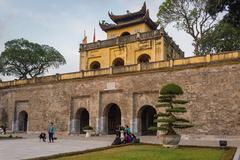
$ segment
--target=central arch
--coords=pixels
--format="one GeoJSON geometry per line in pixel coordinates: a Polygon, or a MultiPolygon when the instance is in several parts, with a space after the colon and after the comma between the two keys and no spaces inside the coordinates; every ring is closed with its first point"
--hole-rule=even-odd
{"type": "Polygon", "coordinates": [[[116,67],[123,66],[124,66],[124,60],[121,58],[118,58],[114,59],[114,60],[112,64],[112,66],[116,67]]]}
{"type": "Polygon", "coordinates": [[[148,54],[143,54],[139,56],[137,60],[139,64],[140,63],[149,63],[151,58],[148,54]]]}
{"type": "Polygon", "coordinates": [[[124,32],[119,36],[129,36],[131,34],[128,32],[124,32]]]}
{"type": "Polygon", "coordinates": [[[90,66],[90,70],[96,70],[101,68],[101,64],[97,61],[95,61],[91,63],[90,66]]]}
{"type": "Polygon", "coordinates": [[[76,126],[75,127],[77,131],[77,133],[84,133],[83,128],[87,126],[89,126],[89,111],[88,113],[87,109],[83,108],[81,108],[77,110],[76,115],[75,114],[77,121],[80,123],[76,123],[76,126]]]}
{"type": "Polygon", "coordinates": [[[154,123],[153,124],[154,119],[154,115],[157,113],[155,108],[149,105],[144,105],[146,106],[142,106],[138,113],[138,131],[139,131],[141,135],[152,135],[156,134],[156,131],[149,131],[148,128],[152,126],[156,126],[158,124],[154,123]]]}
{"type": "Polygon", "coordinates": [[[108,134],[114,134],[116,130],[116,128],[118,128],[121,124],[121,111],[118,105],[114,103],[110,103],[112,104],[108,104],[105,109],[104,114],[105,120],[105,124],[104,126],[107,133],[108,134]]]}
{"type": "Polygon", "coordinates": [[[27,132],[27,131],[28,125],[27,127],[28,123],[28,113],[25,111],[21,111],[18,116],[18,131],[23,132],[27,132]]]}

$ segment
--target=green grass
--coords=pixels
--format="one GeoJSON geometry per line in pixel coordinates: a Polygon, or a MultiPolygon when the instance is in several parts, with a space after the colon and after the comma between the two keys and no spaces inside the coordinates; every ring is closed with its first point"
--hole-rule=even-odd
{"type": "Polygon", "coordinates": [[[63,157],[55,159],[56,160],[231,160],[232,157],[235,152],[233,150],[235,149],[230,149],[226,150],[215,148],[208,148],[186,147],[182,147],[175,149],[164,148],[156,145],[131,145],[129,146],[121,147],[103,150],[101,151],[92,152],[71,156],[63,157]]]}

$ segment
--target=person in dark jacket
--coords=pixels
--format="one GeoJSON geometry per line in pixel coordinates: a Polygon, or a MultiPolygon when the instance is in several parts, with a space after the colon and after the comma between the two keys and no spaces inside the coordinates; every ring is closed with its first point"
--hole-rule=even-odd
{"type": "Polygon", "coordinates": [[[120,145],[121,144],[121,140],[119,132],[118,134],[117,132],[115,140],[113,141],[112,145],[120,145]]]}
{"type": "Polygon", "coordinates": [[[54,141],[55,128],[53,124],[53,122],[51,122],[48,128],[49,142],[49,143],[53,143],[54,141]]]}

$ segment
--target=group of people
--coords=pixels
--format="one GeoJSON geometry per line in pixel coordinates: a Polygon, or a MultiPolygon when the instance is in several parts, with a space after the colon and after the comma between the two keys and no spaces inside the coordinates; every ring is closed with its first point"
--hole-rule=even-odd
{"type": "MultiPolygon", "coordinates": [[[[54,137],[55,133],[55,128],[53,122],[51,122],[48,128],[48,133],[49,143],[53,143],[55,141],[53,140],[57,138],[54,137]]],[[[39,138],[41,140],[44,142],[46,142],[46,140],[47,138],[45,133],[40,133],[39,138]]]]}
{"type": "MultiPolygon", "coordinates": [[[[125,125],[125,127],[119,126],[116,130],[116,137],[113,143],[112,144],[112,145],[116,145],[132,143],[139,143],[139,139],[136,138],[136,137],[131,131],[128,125],[125,125]],[[123,132],[123,137],[121,137],[121,132],[123,132]]],[[[51,122],[48,128],[48,133],[49,143],[53,143],[55,138],[54,135],[55,137],[55,132],[56,130],[54,125],[53,122],[51,122]]],[[[47,137],[45,133],[41,133],[39,136],[40,140],[43,140],[41,141],[46,142],[47,137]]]]}
{"type": "Polygon", "coordinates": [[[115,139],[112,144],[113,145],[125,144],[130,143],[137,143],[139,141],[136,137],[131,131],[128,125],[125,125],[125,127],[121,127],[120,125],[116,131],[116,135],[115,139]],[[124,135],[121,139],[121,131],[123,131],[123,135],[124,135]]]}
{"type": "MultiPolygon", "coordinates": [[[[130,143],[139,143],[139,139],[136,138],[136,137],[131,131],[128,125],[125,125],[125,127],[119,126],[116,130],[116,137],[112,144],[113,145],[125,144],[130,143]],[[121,133],[123,132],[123,137],[121,137],[121,133]]],[[[56,138],[55,135],[56,130],[53,122],[52,121],[49,125],[48,130],[48,135],[49,143],[53,143],[56,138]]],[[[46,142],[47,137],[46,133],[42,132],[39,136],[40,141],[46,142]]],[[[6,128],[2,126],[1,127],[3,134],[6,134],[6,128]]]]}

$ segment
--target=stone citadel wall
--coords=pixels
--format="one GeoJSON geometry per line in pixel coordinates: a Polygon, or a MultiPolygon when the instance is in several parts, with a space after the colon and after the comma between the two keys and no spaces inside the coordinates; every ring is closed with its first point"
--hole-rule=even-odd
{"type": "MultiPolygon", "coordinates": [[[[240,59],[240,52],[236,52],[230,59],[227,53],[221,61],[209,60],[203,63],[184,64],[177,66],[173,66],[174,62],[169,60],[170,67],[165,67],[139,71],[136,66],[136,71],[128,72],[120,72],[117,74],[106,74],[81,78],[70,78],[66,80],[59,80],[58,74],[55,80],[46,81],[46,83],[40,82],[36,79],[34,83],[13,81],[15,82],[5,82],[0,85],[0,108],[4,108],[8,116],[8,129],[17,130],[18,114],[23,110],[28,113],[28,132],[36,132],[46,130],[48,123],[54,121],[57,127],[58,131],[75,133],[76,113],[79,108],[85,108],[89,113],[89,124],[95,128],[97,132],[106,133],[106,111],[109,104],[117,104],[121,111],[121,125],[129,124],[135,133],[140,131],[139,113],[142,107],[146,105],[154,106],[158,98],[159,90],[165,83],[175,83],[181,86],[185,93],[182,97],[189,100],[187,116],[195,126],[181,132],[192,134],[239,135],[240,131],[240,59]]],[[[204,56],[207,60],[210,55],[204,56]]]]}

